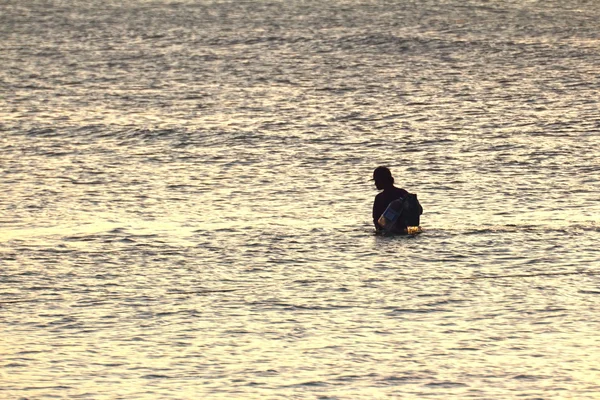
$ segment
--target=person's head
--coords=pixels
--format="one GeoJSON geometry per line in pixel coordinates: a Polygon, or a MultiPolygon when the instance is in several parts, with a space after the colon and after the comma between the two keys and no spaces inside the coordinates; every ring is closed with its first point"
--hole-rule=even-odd
{"type": "Polygon", "coordinates": [[[373,179],[378,190],[382,190],[387,188],[393,186],[394,182],[394,179],[389,168],[383,166],[379,166],[374,170],[373,175],[373,179]]]}

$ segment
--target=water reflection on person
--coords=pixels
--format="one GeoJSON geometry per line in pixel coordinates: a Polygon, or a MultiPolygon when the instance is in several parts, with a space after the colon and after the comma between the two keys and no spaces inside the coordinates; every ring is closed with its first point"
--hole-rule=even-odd
{"type": "MultiPolygon", "coordinates": [[[[378,222],[379,217],[382,215],[390,203],[395,200],[403,198],[409,193],[405,190],[394,186],[394,179],[389,168],[382,166],[378,166],[373,173],[373,178],[376,188],[383,191],[376,195],[373,206],[373,220],[377,233],[384,230],[378,222]]],[[[394,227],[399,233],[405,232],[406,226],[401,224],[394,227]]]]}

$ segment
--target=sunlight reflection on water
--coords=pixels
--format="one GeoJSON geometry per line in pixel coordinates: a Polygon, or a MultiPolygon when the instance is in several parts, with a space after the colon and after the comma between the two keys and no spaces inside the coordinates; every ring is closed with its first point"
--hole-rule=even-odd
{"type": "Polygon", "coordinates": [[[184,2],[131,4],[41,5],[9,1],[0,20],[5,65],[0,75],[8,90],[0,109],[0,148],[2,152],[0,259],[0,398],[36,398],[151,399],[160,398],[426,398],[596,397],[600,390],[598,345],[599,185],[597,11],[580,12],[574,2],[527,3],[431,1],[392,4],[388,2],[184,2]],[[372,197],[377,193],[369,179],[376,165],[390,165],[399,185],[417,194],[424,207],[423,233],[412,238],[374,236],[371,218],[372,197]]]}

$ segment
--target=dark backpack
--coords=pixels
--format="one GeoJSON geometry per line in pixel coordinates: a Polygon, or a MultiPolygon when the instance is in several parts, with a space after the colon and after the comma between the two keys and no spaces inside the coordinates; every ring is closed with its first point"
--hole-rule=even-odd
{"type": "Polygon", "coordinates": [[[420,216],[423,211],[422,207],[419,202],[416,194],[407,193],[403,198],[398,198],[390,203],[378,221],[379,224],[385,232],[394,233],[406,233],[405,231],[407,227],[418,227],[420,224],[420,216]]]}
{"type": "Polygon", "coordinates": [[[423,209],[419,202],[416,194],[408,193],[402,200],[402,210],[400,218],[402,225],[407,226],[420,226],[420,216],[423,212],[423,209]]]}

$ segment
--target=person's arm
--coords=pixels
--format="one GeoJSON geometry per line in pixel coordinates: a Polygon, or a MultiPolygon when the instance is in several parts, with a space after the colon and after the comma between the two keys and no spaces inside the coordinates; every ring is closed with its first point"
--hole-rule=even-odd
{"type": "Polygon", "coordinates": [[[379,225],[378,220],[385,210],[386,209],[382,209],[381,205],[381,201],[379,201],[378,197],[376,197],[373,206],[373,221],[375,228],[377,231],[381,231],[382,227],[379,225]]]}

